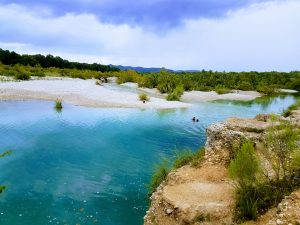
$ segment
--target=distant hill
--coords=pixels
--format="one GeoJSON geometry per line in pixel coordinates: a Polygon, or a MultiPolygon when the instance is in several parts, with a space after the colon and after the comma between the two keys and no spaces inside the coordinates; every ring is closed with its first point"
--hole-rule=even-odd
{"type": "MultiPolygon", "coordinates": [[[[134,71],[143,73],[150,72],[158,72],[163,68],[159,68],[151,67],[153,68],[137,67],[130,66],[114,65],[109,65],[117,68],[119,68],[121,70],[134,70],[134,71]]],[[[166,69],[167,70],[171,72],[172,72],[172,70],[166,69]]]]}
{"type": "MultiPolygon", "coordinates": [[[[150,67],[151,68],[141,67],[126,66],[118,65],[111,65],[109,66],[115,67],[121,70],[133,70],[137,72],[144,73],[154,72],[158,72],[163,68],[150,67]]],[[[166,69],[164,68],[166,70],[170,72],[199,72],[199,70],[176,70],[166,69]]]]}

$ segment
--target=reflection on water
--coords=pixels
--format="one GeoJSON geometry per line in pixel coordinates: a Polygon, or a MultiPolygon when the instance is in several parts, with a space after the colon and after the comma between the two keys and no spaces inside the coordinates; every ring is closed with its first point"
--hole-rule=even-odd
{"type": "Polygon", "coordinates": [[[277,107],[277,106],[281,104],[281,112],[286,108],[294,101],[300,98],[300,94],[278,94],[280,95],[275,95],[271,97],[267,96],[263,96],[259,98],[249,101],[242,101],[236,100],[238,101],[228,100],[217,100],[213,102],[219,102],[219,103],[236,105],[248,107],[252,107],[256,106],[257,107],[261,107],[262,110],[267,110],[274,105],[276,109],[277,107]]]}
{"type": "Polygon", "coordinates": [[[13,154],[5,159],[0,159],[0,183],[7,185],[7,190],[0,198],[0,225],[20,225],[75,224],[88,225],[92,224],[111,225],[141,225],[147,206],[146,184],[150,177],[154,164],[163,158],[172,156],[175,149],[180,150],[189,148],[195,151],[205,143],[205,129],[211,124],[233,116],[251,117],[259,113],[267,113],[271,112],[280,113],[282,109],[295,102],[296,96],[278,96],[268,100],[259,99],[248,103],[227,101],[208,103],[203,103],[189,109],[167,110],[109,109],[100,109],[80,107],[65,105],[61,113],[56,113],[53,109],[53,102],[41,101],[6,101],[0,102],[0,150],[13,149],[13,154]],[[194,115],[200,119],[200,123],[193,123],[191,119],[194,115]]]}

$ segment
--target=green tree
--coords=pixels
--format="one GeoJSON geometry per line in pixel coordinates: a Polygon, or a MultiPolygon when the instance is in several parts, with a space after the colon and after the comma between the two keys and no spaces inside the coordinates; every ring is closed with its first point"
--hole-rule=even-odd
{"type": "Polygon", "coordinates": [[[265,146],[267,147],[265,153],[267,157],[271,163],[275,174],[275,178],[278,182],[281,178],[285,181],[289,181],[296,167],[300,168],[300,164],[298,164],[295,160],[300,153],[299,148],[298,142],[299,138],[299,131],[291,122],[287,121],[279,121],[273,118],[273,125],[267,130],[267,134],[265,140],[265,146]]]}

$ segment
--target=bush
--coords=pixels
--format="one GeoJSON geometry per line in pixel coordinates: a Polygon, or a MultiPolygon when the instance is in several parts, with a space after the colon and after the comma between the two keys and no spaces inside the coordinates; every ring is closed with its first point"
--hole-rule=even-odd
{"type": "Polygon", "coordinates": [[[289,179],[294,172],[294,168],[290,164],[295,164],[294,160],[292,156],[295,155],[300,154],[299,145],[298,146],[299,136],[299,132],[297,128],[292,124],[288,121],[279,121],[272,119],[277,123],[272,126],[268,128],[264,143],[267,148],[264,152],[267,158],[272,159],[272,168],[275,174],[275,178],[278,182],[281,179],[286,181],[287,183],[291,180],[289,179]]]}
{"type": "Polygon", "coordinates": [[[226,94],[231,92],[231,90],[222,85],[219,85],[214,88],[215,92],[217,92],[219,94],[226,94]]]}
{"type": "Polygon", "coordinates": [[[242,81],[238,86],[238,87],[240,90],[249,91],[254,89],[251,83],[247,81],[242,81]]]}
{"type": "Polygon", "coordinates": [[[174,92],[170,93],[169,93],[166,98],[166,100],[171,101],[180,101],[180,95],[178,93],[174,92]]]}
{"type": "Polygon", "coordinates": [[[45,77],[46,76],[44,72],[40,71],[37,72],[36,73],[35,71],[34,76],[41,77],[45,77]]]}
{"type": "Polygon", "coordinates": [[[168,94],[166,99],[169,101],[180,101],[180,97],[181,97],[184,91],[184,90],[183,86],[177,86],[173,91],[168,94]]]}
{"type": "Polygon", "coordinates": [[[235,158],[230,162],[229,169],[230,176],[238,181],[240,186],[245,186],[254,183],[256,179],[256,173],[258,172],[259,168],[259,162],[254,150],[253,144],[249,141],[243,143],[241,147],[237,152],[235,158]]]}
{"type": "Polygon", "coordinates": [[[139,94],[139,100],[142,101],[149,101],[150,99],[147,94],[143,93],[139,94]]]}
{"type": "Polygon", "coordinates": [[[29,73],[21,72],[19,74],[18,72],[15,76],[15,79],[18,80],[29,80],[30,78],[30,74],[29,73]]]}
{"type": "Polygon", "coordinates": [[[294,190],[300,186],[300,150],[297,142],[299,138],[298,131],[290,122],[284,121],[279,122],[273,119],[276,123],[268,129],[265,138],[265,145],[267,148],[263,152],[265,160],[269,161],[272,168],[273,175],[269,178],[269,173],[260,169],[259,162],[251,142],[245,142],[237,152],[234,159],[233,158],[229,166],[229,172],[231,176],[238,181],[238,186],[236,192],[236,208],[235,219],[238,221],[242,221],[251,219],[255,219],[270,208],[275,206],[281,201],[284,196],[288,195],[294,190]]]}
{"type": "Polygon", "coordinates": [[[275,93],[276,91],[275,87],[268,85],[260,84],[256,87],[256,91],[257,91],[264,94],[269,95],[271,95],[275,93]]]}

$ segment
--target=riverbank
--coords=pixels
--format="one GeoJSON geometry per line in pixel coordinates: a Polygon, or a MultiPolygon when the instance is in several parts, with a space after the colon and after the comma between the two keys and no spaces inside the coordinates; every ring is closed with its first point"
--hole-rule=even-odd
{"type": "Polygon", "coordinates": [[[126,83],[118,86],[112,78],[112,83],[105,83],[101,85],[96,85],[96,79],[91,79],[85,80],[79,79],[56,77],[46,77],[44,78],[34,78],[28,81],[15,81],[7,79],[0,82],[0,100],[25,100],[29,99],[40,100],[53,100],[60,99],[71,104],[92,107],[112,107],[135,108],[154,108],[158,109],[171,108],[184,108],[192,106],[195,103],[222,99],[233,100],[252,100],[262,95],[254,91],[249,92],[241,91],[236,91],[232,93],[220,95],[213,91],[209,92],[196,91],[186,92],[184,94],[181,101],[166,101],[165,96],[155,89],[143,88],[138,88],[137,84],[133,83],[126,83]],[[144,103],[139,100],[138,94],[143,92],[147,93],[151,98],[149,102],[144,103]]]}
{"type": "Polygon", "coordinates": [[[56,79],[50,78],[52,79],[43,79],[18,82],[12,81],[0,83],[0,100],[25,100],[29,99],[42,100],[53,100],[60,99],[65,102],[76,105],[95,107],[111,107],[134,108],[155,108],[159,109],[168,108],[180,108],[189,107],[190,104],[179,102],[169,102],[163,99],[156,97],[151,97],[150,101],[145,103],[139,100],[138,93],[125,89],[113,87],[109,84],[97,85],[95,84],[96,80],[91,79],[87,80],[67,78],[60,78],[56,79]]]}
{"type": "MultiPolygon", "coordinates": [[[[150,197],[151,205],[144,218],[144,225],[154,225],[158,224],[171,225],[180,225],[184,224],[195,225],[205,224],[206,225],[220,225],[241,224],[236,218],[236,206],[237,200],[235,196],[237,185],[236,181],[229,175],[228,168],[229,164],[232,160],[233,148],[233,143],[239,145],[245,140],[250,140],[254,145],[254,149],[264,172],[269,178],[275,175],[269,160],[266,156],[264,146],[265,137],[270,127],[274,126],[274,122],[271,115],[261,114],[253,118],[232,118],[228,119],[224,122],[213,124],[206,129],[207,139],[204,150],[204,155],[200,162],[200,165],[195,166],[193,162],[183,166],[170,172],[150,197]]],[[[263,213],[261,210],[257,221],[247,221],[242,225],[259,225],[272,224],[276,225],[285,224],[299,224],[300,207],[300,191],[299,186],[293,186],[293,193],[285,195],[280,203],[274,203],[263,213]]],[[[299,127],[299,122],[300,108],[293,111],[288,119],[294,126],[299,127]]]]}

